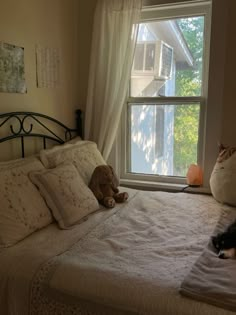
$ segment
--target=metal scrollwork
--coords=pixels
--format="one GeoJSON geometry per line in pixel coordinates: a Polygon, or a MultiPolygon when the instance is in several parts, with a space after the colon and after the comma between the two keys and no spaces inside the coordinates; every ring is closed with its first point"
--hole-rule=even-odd
{"type": "Polygon", "coordinates": [[[27,118],[32,117],[31,115],[27,115],[23,117],[22,122],[22,130],[25,134],[29,134],[31,133],[33,129],[33,125],[31,122],[30,127],[27,131],[26,129],[25,122],[27,118]]]}
{"type": "MultiPolygon", "coordinates": [[[[81,111],[77,111],[77,129],[69,128],[62,123],[55,119],[46,115],[38,113],[30,112],[14,112],[10,113],[0,114],[0,128],[7,125],[10,121],[10,132],[5,136],[0,138],[0,143],[9,140],[16,138],[20,138],[22,146],[22,156],[24,156],[24,138],[27,137],[41,138],[43,141],[43,147],[46,148],[46,140],[50,140],[59,143],[63,143],[66,141],[71,139],[73,135],[77,135],[82,136],[81,131],[81,124],[79,129],[78,126],[78,122],[80,118],[81,111]],[[57,130],[63,133],[64,131],[64,139],[54,131],[57,130]],[[36,124],[39,132],[35,132],[36,128],[36,124]],[[51,128],[52,124],[55,127],[51,128]]],[[[1,129],[5,132],[5,130],[1,129]]]]}
{"type": "Polygon", "coordinates": [[[17,122],[18,126],[17,124],[15,127],[12,126],[14,125],[10,125],[10,130],[13,135],[19,135],[21,133],[22,127],[22,123],[20,118],[16,115],[11,115],[7,117],[0,125],[1,128],[4,125],[13,118],[15,118],[17,122]],[[18,128],[17,131],[14,128],[18,128]]]}
{"type": "Polygon", "coordinates": [[[18,131],[15,131],[13,125],[10,125],[10,129],[12,133],[12,134],[16,135],[20,134],[20,133],[22,129],[22,123],[19,117],[14,115],[10,117],[12,118],[10,119],[14,118],[18,121],[19,125],[18,131]]]}

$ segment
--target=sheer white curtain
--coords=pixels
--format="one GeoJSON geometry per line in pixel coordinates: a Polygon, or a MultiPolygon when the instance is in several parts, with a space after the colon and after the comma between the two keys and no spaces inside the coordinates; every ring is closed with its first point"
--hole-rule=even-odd
{"type": "Polygon", "coordinates": [[[136,40],[138,28],[138,22],[142,5],[141,0],[98,0],[95,14],[90,65],[89,82],[85,118],[85,138],[96,142],[104,158],[107,159],[110,153],[117,131],[123,105],[126,97],[136,40]]]}

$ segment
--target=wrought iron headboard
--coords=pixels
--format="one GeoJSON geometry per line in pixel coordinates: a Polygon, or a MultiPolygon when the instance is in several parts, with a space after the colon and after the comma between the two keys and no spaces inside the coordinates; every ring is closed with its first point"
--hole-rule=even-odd
{"type": "Polygon", "coordinates": [[[0,143],[8,141],[16,138],[20,138],[21,144],[21,154],[23,158],[25,155],[25,144],[24,140],[26,137],[41,138],[43,142],[43,148],[45,149],[47,145],[47,140],[50,140],[62,144],[71,139],[77,135],[81,137],[83,136],[82,131],[82,114],[81,110],[76,110],[76,130],[68,127],[59,121],[53,118],[43,114],[32,112],[23,112],[23,111],[0,114],[0,143]],[[53,129],[53,127],[59,130],[60,128],[60,133],[65,135],[63,137],[59,136],[53,129]],[[2,136],[1,132],[4,129],[5,136],[2,136]],[[34,132],[37,127],[40,131],[34,132]],[[6,131],[4,128],[7,126],[6,131]]]}

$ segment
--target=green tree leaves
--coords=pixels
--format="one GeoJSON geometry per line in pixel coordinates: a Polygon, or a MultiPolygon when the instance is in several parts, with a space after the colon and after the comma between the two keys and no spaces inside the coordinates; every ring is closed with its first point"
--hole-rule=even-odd
{"type": "MultiPolygon", "coordinates": [[[[197,163],[197,156],[198,134],[199,124],[200,104],[191,104],[189,105],[175,106],[174,142],[174,173],[180,176],[185,176],[189,165],[193,163],[197,163]]],[[[194,67],[189,69],[176,69],[176,96],[201,96],[202,74],[203,44],[204,32],[204,18],[202,15],[201,17],[185,18],[177,20],[178,25],[181,30],[194,59],[194,67]]]]}

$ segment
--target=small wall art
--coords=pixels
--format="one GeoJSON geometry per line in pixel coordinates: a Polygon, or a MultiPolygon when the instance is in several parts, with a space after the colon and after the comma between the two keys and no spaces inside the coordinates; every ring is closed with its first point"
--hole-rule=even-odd
{"type": "Polygon", "coordinates": [[[37,87],[40,88],[55,88],[59,87],[60,79],[60,53],[58,48],[55,48],[43,47],[39,45],[36,45],[36,55],[37,87]]]}
{"type": "Polygon", "coordinates": [[[0,92],[17,93],[25,93],[27,92],[25,80],[24,56],[24,48],[20,47],[0,41],[0,92]]]}

